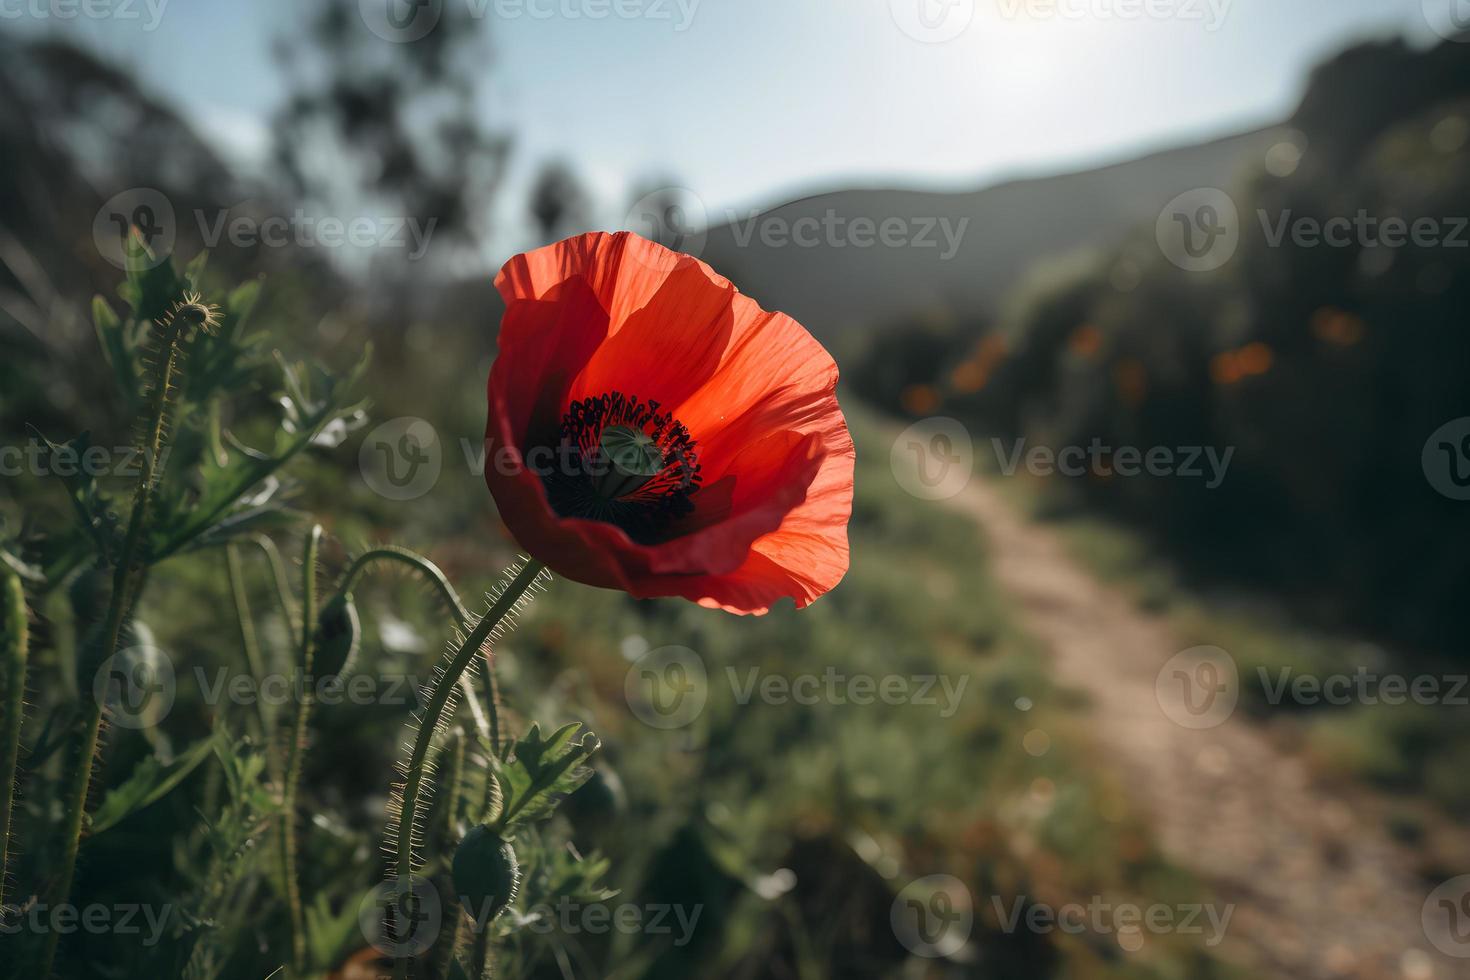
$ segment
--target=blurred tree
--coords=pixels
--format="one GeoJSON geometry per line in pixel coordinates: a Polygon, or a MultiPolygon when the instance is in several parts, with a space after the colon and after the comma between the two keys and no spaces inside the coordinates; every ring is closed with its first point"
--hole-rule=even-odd
{"type": "MultiPolygon", "coordinates": [[[[707,228],[708,215],[703,203],[695,193],[671,179],[654,177],[640,182],[634,188],[626,221],[627,226],[645,237],[676,251],[700,251],[707,228]]],[[[726,269],[728,275],[739,275],[726,269]]]]}
{"type": "Polygon", "coordinates": [[[286,72],[292,93],[274,119],[274,157],[289,185],[298,195],[338,207],[341,213],[380,213],[433,225],[436,245],[478,246],[484,234],[491,198],[502,177],[509,141],[485,128],[478,89],[487,61],[486,40],[470,10],[465,5],[443,4],[437,23],[418,39],[394,43],[369,30],[354,0],[326,0],[305,32],[277,40],[276,56],[286,72]]]}
{"type": "Polygon", "coordinates": [[[529,210],[542,242],[551,242],[585,229],[588,222],[589,198],[569,164],[558,162],[550,162],[542,168],[531,191],[529,210]]]}
{"type": "Polygon", "coordinates": [[[915,386],[931,384],[954,361],[964,346],[963,335],[954,322],[944,317],[921,316],[913,319],[887,325],[875,331],[867,341],[866,348],[852,359],[846,378],[858,394],[875,404],[892,411],[906,411],[903,394],[915,386]]]}
{"type": "Polygon", "coordinates": [[[1421,460],[1427,438],[1443,424],[1470,414],[1464,366],[1470,359],[1463,312],[1470,307],[1470,268],[1463,217],[1470,204],[1470,49],[1451,42],[1421,53],[1392,42],[1347,51],[1319,70],[1285,137],[1293,151],[1255,164],[1232,193],[1243,221],[1239,252],[1223,269],[1207,274],[1182,272],[1160,255],[1151,223],[1116,249],[1070,269],[1056,268],[1017,301],[1002,326],[1012,350],[988,388],[1001,398],[976,403],[987,425],[1065,445],[1160,447],[1209,446],[1234,452],[1227,479],[1215,487],[1184,478],[1088,479],[1076,484],[1085,494],[1153,531],[1159,543],[1200,571],[1292,593],[1300,608],[1313,608],[1331,623],[1366,626],[1410,643],[1457,650],[1464,624],[1463,583],[1470,579],[1470,558],[1460,544],[1470,527],[1464,506],[1433,490],[1421,460]],[[1262,235],[1257,214],[1272,222],[1348,220],[1355,230],[1336,248],[1262,235]],[[1435,230],[1434,240],[1387,244],[1385,221],[1435,230]]]}

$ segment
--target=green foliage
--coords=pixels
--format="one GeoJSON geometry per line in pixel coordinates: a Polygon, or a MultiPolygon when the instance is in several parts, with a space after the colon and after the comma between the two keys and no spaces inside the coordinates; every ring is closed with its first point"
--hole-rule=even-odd
{"type": "Polygon", "coordinates": [[[90,433],[84,432],[60,444],[52,441],[33,428],[29,428],[30,434],[42,444],[47,471],[58,475],[65,487],[81,531],[104,564],[111,564],[120,548],[123,534],[122,523],[116,510],[116,502],[100,489],[96,476],[81,465],[92,449],[90,433]]]}
{"type": "Polygon", "coordinates": [[[119,823],[125,818],[159,800],[173,790],[201,764],[215,752],[218,736],[213,736],[190,747],[177,757],[166,762],[156,756],[146,757],[122,784],[108,791],[89,819],[88,832],[95,836],[119,823]]]}
{"type": "Polygon", "coordinates": [[[216,814],[202,816],[195,833],[174,863],[185,873],[189,887],[185,907],[190,910],[187,933],[180,937],[181,953],[187,949],[187,964],[182,974],[189,980],[202,980],[233,975],[226,972],[232,958],[238,959],[250,937],[251,917],[243,902],[261,873],[261,840],[279,815],[279,798],[265,779],[266,755],[244,740],[215,739],[213,745],[224,796],[216,814]]]}
{"type": "Polygon", "coordinates": [[[515,742],[508,761],[494,760],[494,775],[500,791],[501,807],[493,825],[500,831],[513,831],[520,825],[549,816],[559,801],[588,779],[591,771],[581,764],[599,748],[600,742],[592,732],[586,732],[575,738],[582,725],[574,722],[565,725],[543,739],[539,725],[533,724],[527,734],[515,742]]]}
{"type": "MultiPolygon", "coordinates": [[[[964,520],[904,496],[887,470],[883,430],[858,414],[852,420],[860,450],[852,570],[845,584],[808,610],[736,619],[676,602],[645,603],[564,582],[523,611],[520,630],[494,638],[496,701],[483,675],[473,702],[446,697],[444,724],[427,727],[424,776],[439,802],[419,813],[418,873],[439,887],[447,912],[436,946],[413,964],[419,977],[497,978],[539,980],[572,963],[580,973],[624,978],[758,974],[766,967],[816,976],[878,976],[920,971],[880,924],[903,882],[940,869],[1021,889],[1040,879],[1063,894],[1148,894],[1161,880],[1181,894],[1189,888],[1152,855],[1139,858],[1134,825],[1095,816],[1119,803],[1093,781],[1060,722],[1067,709],[986,579],[984,545],[964,520]],[[952,714],[906,705],[740,703],[730,677],[819,674],[831,666],[853,675],[936,675],[967,684],[952,714]],[[711,684],[707,708],[682,731],[650,729],[629,711],[624,680],[641,650],[675,642],[699,651],[711,684]],[[514,851],[520,887],[491,926],[477,930],[454,904],[452,858],[486,834],[514,851]],[[670,928],[594,931],[562,916],[627,907],[670,928]],[[1053,750],[1041,760],[1020,751],[1021,736],[1037,726],[1051,731],[1053,750]],[[1031,802],[1039,779],[1056,784],[1055,806],[1031,802]]],[[[317,573],[325,600],[315,625],[314,674],[336,675],[343,645],[351,679],[377,681],[377,697],[318,704],[302,742],[297,864],[306,977],[373,964],[358,913],[392,864],[378,855],[388,777],[422,696],[427,651],[461,622],[462,603],[440,567],[407,550],[361,547],[389,524],[407,540],[443,539],[441,562],[470,592],[511,557],[489,524],[481,481],[444,478],[429,504],[392,510],[358,486],[347,439],[363,418],[346,382],[270,352],[268,335],[247,321],[257,286],[213,290],[200,263],[177,275],[166,263],[130,276],[125,309],[98,311],[96,330],[114,374],[144,406],[149,309],[165,314],[187,289],[224,296],[217,329],[196,336],[181,361],[169,455],[151,500],[136,621],[148,620],[176,670],[176,703],[155,730],[111,732],[74,895],[88,902],[166,904],[176,911],[156,946],[140,949],[116,934],[67,936],[56,964],[62,977],[89,975],[99,963],[131,975],[243,980],[269,976],[290,960],[292,919],[282,855],[283,774],[292,710],[209,700],[194,677],[256,680],[290,671],[300,655],[302,618],[289,564],[302,551],[269,538],[304,510],[321,510],[352,553],[328,539],[317,573]],[[362,566],[383,559],[410,575],[361,577],[362,566]],[[334,453],[343,465],[299,466],[309,452],[334,453]],[[451,546],[468,535],[476,542],[470,558],[451,546]],[[219,544],[236,542],[233,573],[219,544]],[[235,637],[241,610],[254,629],[235,637]]],[[[24,850],[14,876],[27,889],[55,872],[54,811],[73,717],[91,695],[92,678],[70,670],[109,597],[99,558],[121,548],[126,482],[102,476],[59,501],[82,516],[25,538],[23,558],[44,571],[29,587],[57,624],[41,644],[30,688],[42,692],[26,726],[24,850]]],[[[1029,977],[1097,966],[1095,950],[1036,939],[1047,951],[1029,977]]],[[[424,373],[470,357],[436,346],[431,365],[390,365],[372,383],[387,398],[404,397],[399,372],[424,373]]],[[[1166,941],[1138,977],[1213,975],[1166,941]]],[[[446,433],[480,424],[483,404],[417,407],[446,433]]],[[[466,402],[483,397],[476,386],[415,385],[466,402]]],[[[1010,949],[1014,937],[987,937],[987,951],[1010,949]]]]}
{"type": "MultiPolygon", "coordinates": [[[[1432,432],[1470,411],[1462,369],[1470,355],[1462,317],[1470,291],[1470,252],[1447,241],[1391,246],[1378,225],[1393,218],[1415,228],[1427,220],[1447,238],[1470,206],[1470,145],[1458,136],[1470,107],[1462,85],[1444,81],[1464,74],[1463,55],[1450,44],[1432,51],[1372,50],[1333,66],[1334,83],[1352,85],[1378,109],[1370,113],[1327,109],[1340,97],[1320,78],[1285,140],[1303,152],[1291,173],[1273,173],[1254,161],[1229,190],[1241,218],[1239,250],[1215,272],[1186,272],[1164,259],[1152,217],[1119,245],[1040,270],[982,342],[1002,342],[1006,354],[977,393],[953,388],[938,413],[962,416],[977,429],[1048,446],[1208,447],[1233,453],[1224,482],[1148,475],[1118,479],[1099,473],[1050,488],[1072,506],[1083,501],[1131,523],[1193,576],[1288,597],[1323,623],[1393,637],[1403,646],[1458,658],[1465,622],[1461,585],[1470,575],[1470,555],[1458,544],[1470,530],[1466,509],[1428,484],[1421,454],[1432,432]],[[1352,233],[1343,247],[1298,242],[1290,233],[1275,243],[1262,225],[1360,219],[1374,218],[1369,233],[1352,233]]],[[[943,390],[950,363],[930,376],[943,390]]]]}

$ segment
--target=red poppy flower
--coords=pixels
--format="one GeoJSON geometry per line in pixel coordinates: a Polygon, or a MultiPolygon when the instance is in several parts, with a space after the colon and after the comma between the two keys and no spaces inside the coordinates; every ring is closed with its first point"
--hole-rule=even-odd
{"type": "Polygon", "coordinates": [[[835,396],[838,369],[825,349],[789,316],[766,312],[704,263],[628,233],[591,233],[515,257],[506,264],[495,282],[507,305],[499,336],[499,353],[489,377],[486,476],[504,522],[530,554],[567,578],[644,597],[679,596],[738,613],[763,613],[785,595],[803,607],[835,586],[848,567],[847,529],[853,489],[854,448],[835,396]]]}

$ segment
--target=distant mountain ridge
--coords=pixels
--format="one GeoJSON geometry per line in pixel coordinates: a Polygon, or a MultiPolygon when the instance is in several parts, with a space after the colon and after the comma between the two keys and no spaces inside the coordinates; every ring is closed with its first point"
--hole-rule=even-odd
{"type": "Polygon", "coordinates": [[[872,190],[850,190],[816,195],[712,228],[700,256],[768,307],[788,313],[825,339],[927,309],[950,308],[981,317],[995,312],[1009,290],[1038,259],[1080,248],[1110,245],[1141,223],[1151,221],[1171,199],[1197,187],[1228,187],[1248,164],[1259,163],[1269,148],[1285,138],[1285,127],[1268,127],[1081,172],[1010,181],[969,193],[872,190]]]}
{"type": "Polygon", "coordinates": [[[948,308],[968,318],[996,314],[1009,291],[1038,260],[1079,249],[1113,244],[1131,229],[1152,223],[1168,202],[1185,191],[1208,186],[1230,190],[1247,171],[1260,171],[1267,150],[1295,133],[1312,132],[1313,151],[1350,161],[1387,124],[1447,98],[1470,97],[1470,45],[1448,41],[1421,51],[1398,39],[1354,45],[1322,63],[1312,72],[1297,110],[1279,124],[1080,172],[1010,181],[965,194],[852,189],[813,196],[763,212],[752,230],[747,219],[712,228],[700,255],[767,307],[789,313],[826,340],[929,309],[948,308]],[[851,223],[866,218],[862,231],[896,217],[912,239],[924,232],[926,219],[948,218],[952,231],[964,223],[958,247],[949,257],[942,235],[936,245],[884,244],[871,235],[858,236],[851,223]],[[804,220],[805,241],[829,214],[844,220],[847,229],[834,237],[819,229],[819,247],[795,243],[796,222],[804,220]],[[762,225],[771,226],[775,235],[762,235],[762,225]]]}

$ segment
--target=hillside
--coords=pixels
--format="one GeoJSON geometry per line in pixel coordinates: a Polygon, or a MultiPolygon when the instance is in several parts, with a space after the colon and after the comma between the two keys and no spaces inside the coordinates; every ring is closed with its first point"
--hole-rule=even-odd
{"type": "Polygon", "coordinates": [[[701,256],[768,307],[788,312],[825,339],[924,309],[943,306],[981,315],[996,312],[1008,289],[1039,259],[1080,248],[1111,245],[1139,222],[1149,222],[1172,197],[1195,187],[1229,185],[1240,171],[1282,138],[1282,130],[1272,127],[1082,172],[1008,182],[966,194],[884,190],[848,190],[814,196],[712,228],[701,256]],[[902,219],[905,229],[903,244],[855,246],[847,224],[861,217],[880,225],[888,218],[902,219]],[[822,247],[798,246],[785,231],[805,219],[806,238],[818,233],[822,247]],[[834,238],[810,224],[814,218],[838,229],[834,238]]]}

